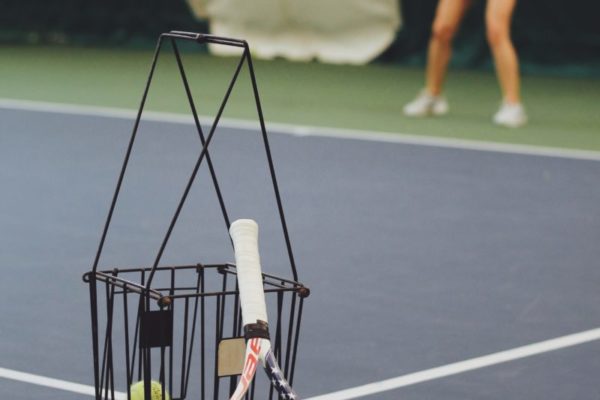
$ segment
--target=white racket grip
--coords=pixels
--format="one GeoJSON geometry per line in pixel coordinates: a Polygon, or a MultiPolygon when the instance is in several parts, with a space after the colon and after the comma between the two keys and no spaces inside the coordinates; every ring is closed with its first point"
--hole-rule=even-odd
{"type": "Polygon", "coordinates": [[[258,225],[254,220],[246,219],[240,219],[235,221],[231,224],[229,232],[233,242],[235,254],[235,258],[242,311],[242,318],[244,326],[257,323],[258,320],[268,322],[258,247],[258,225]]]}

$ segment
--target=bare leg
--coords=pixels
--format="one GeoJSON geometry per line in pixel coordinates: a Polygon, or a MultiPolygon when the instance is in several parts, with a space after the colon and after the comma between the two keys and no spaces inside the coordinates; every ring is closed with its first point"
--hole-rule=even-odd
{"type": "Polygon", "coordinates": [[[487,38],[494,58],[497,75],[504,101],[509,104],[516,104],[520,103],[520,82],[518,58],[510,36],[510,27],[513,11],[516,4],[516,0],[487,0],[486,16],[487,38]]]}
{"type": "Polygon", "coordinates": [[[429,43],[428,54],[428,58],[426,70],[426,89],[429,94],[436,96],[441,93],[446,74],[447,69],[451,54],[451,43],[466,10],[471,3],[471,0],[440,0],[438,4],[435,17],[432,28],[432,35],[429,43]]]}

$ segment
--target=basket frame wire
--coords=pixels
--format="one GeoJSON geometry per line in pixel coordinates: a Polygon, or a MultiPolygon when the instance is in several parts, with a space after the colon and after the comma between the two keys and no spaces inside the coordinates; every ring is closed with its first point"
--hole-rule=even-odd
{"type": "MultiPolygon", "coordinates": [[[[309,290],[298,281],[298,276],[262,111],[251,54],[247,41],[197,33],[172,31],[159,36],[133,128],[111,202],[91,271],[84,274],[84,281],[89,285],[94,367],[95,400],[116,399],[114,344],[116,302],[122,301],[123,326],[118,328],[124,336],[125,372],[127,385],[143,378],[145,398],[150,398],[153,369],[158,369],[164,397],[167,391],[174,394],[174,379],[178,379],[178,397],[170,397],[174,400],[187,398],[196,335],[199,335],[201,400],[207,398],[207,377],[205,371],[207,356],[211,349],[207,344],[208,334],[206,327],[209,317],[208,301],[214,299],[215,307],[214,351],[212,399],[218,399],[223,378],[217,375],[218,361],[217,349],[225,334],[225,322],[231,314],[232,324],[231,337],[242,336],[242,325],[237,278],[234,288],[228,282],[235,278],[235,264],[202,265],[198,264],[163,267],[159,264],[202,163],[206,162],[226,227],[230,227],[230,219],[208,149],[243,66],[247,65],[269,171],[286,248],[292,277],[288,279],[263,274],[266,295],[276,295],[276,318],[273,348],[276,356],[283,361],[282,367],[291,385],[293,379],[304,298],[309,295],[309,290]],[[202,147],[151,267],[99,269],[100,261],[134,146],[143,112],[161,51],[166,41],[170,43],[194,122],[202,147]],[[179,41],[238,47],[243,50],[207,136],[203,131],[178,45],[179,41]],[[182,350],[178,377],[175,373],[174,340],[173,319],[181,307],[183,316],[182,350]],[[178,287],[177,276],[194,270],[197,275],[195,286],[178,287]],[[215,271],[223,276],[220,289],[207,291],[208,271],[215,271]],[[153,288],[152,284],[157,273],[169,282],[167,288],[153,288]],[[158,364],[154,367],[152,351],[155,347],[159,350],[158,364]],[[107,321],[103,336],[100,331],[100,314],[107,321]],[[157,319],[167,321],[152,325],[158,332],[152,332],[147,326],[157,319]],[[105,315],[101,313],[101,296],[105,301],[105,315]],[[129,324],[135,313],[135,323],[129,324]],[[182,301],[183,307],[175,306],[182,301]]],[[[229,376],[228,393],[232,394],[237,383],[237,376],[229,376]]],[[[247,400],[255,398],[256,380],[246,396],[247,400]]],[[[268,398],[274,398],[273,386],[269,387],[268,398]]],[[[131,400],[131,394],[127,390],[127,399],[131,400]]]]}

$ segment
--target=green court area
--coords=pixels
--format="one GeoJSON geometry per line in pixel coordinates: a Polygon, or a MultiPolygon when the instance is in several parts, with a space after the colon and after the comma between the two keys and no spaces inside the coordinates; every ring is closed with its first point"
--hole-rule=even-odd
{"type": "MultiPolygon", "coordinates": [[[[444,118],[410,120],[402,115],[402,106],[419,91],[423,81],[423,70],[386,64],[374,64],[366,66],[346,66],[256,60],[255,67],[266,121],[316,126],[330,127],[543,146],[600,151],[600,79],[524,75],[523,80],[523,93],[530,120],[526,127],[514,130],[492,126],[491,119],[499,104],[499,92],[493,71],[451,70],[448,77],[447,91],[452,113],[444,118]]],[[[108,48],[83,48],[56,46],[8,46],[0,50],[1,98],[17,99],[137,109],[144,86],[152,57],[152,51],[108,48]]],[[[214,115],[235,67],[236,59],[212,57],[205,52],[187,50],[184,54],[184,62],[201,115],[214,115]]],[[[189,109],[173,57],[166,51],[161,55],[147,110],[186,113],[189,109]]],[[[256,119],[249,80],[243,74],[224,115],[228,118],[256,119]]]]}

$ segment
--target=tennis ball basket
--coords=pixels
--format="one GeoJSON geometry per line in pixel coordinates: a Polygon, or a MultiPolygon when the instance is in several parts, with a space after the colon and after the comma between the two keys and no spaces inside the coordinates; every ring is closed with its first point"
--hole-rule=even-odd
{"type": "MultiPolygon", "coordinates": [[[[145,399],[226,399],[232,395],[243,371],[244,339],[236,267],[234,263],[204,264],[195,259],[187,265],[162,265],[161,259],[201,165],[207,165],[226,227],[231,224],[208,149],[229,98],[243,65],[247,65],[260,125],[260,136],[263,142],[292,277],[285,278],[263,273],[262,278],[269,317],[270,337],[273,353],[289,383],[293,384],[304,300],[311,292],[299,282],[264,122],[249,47],[246,41],[196,33],[172,31],[160,35],[145,88],[92,268],[83,277],[89,288],[95,396],[96,400],[141,399],[138,388],[142,385],[145,399]],[[153,264],[146,266],[101,268],[99,264],[132,151],[159,54],[167,42],[172,49],[188,100],[201,145],[197,159],[153,264]],[[203,133],[178,46],[181,41],[189,44],[234,46],[241,49],[241,56],[208,134],[203,133]],[[135,391],[130,388],[137,384],[135,391]]],[[[244,399],[271,399],[280,397],[269,379],[257,373],[244,399]]]]}

